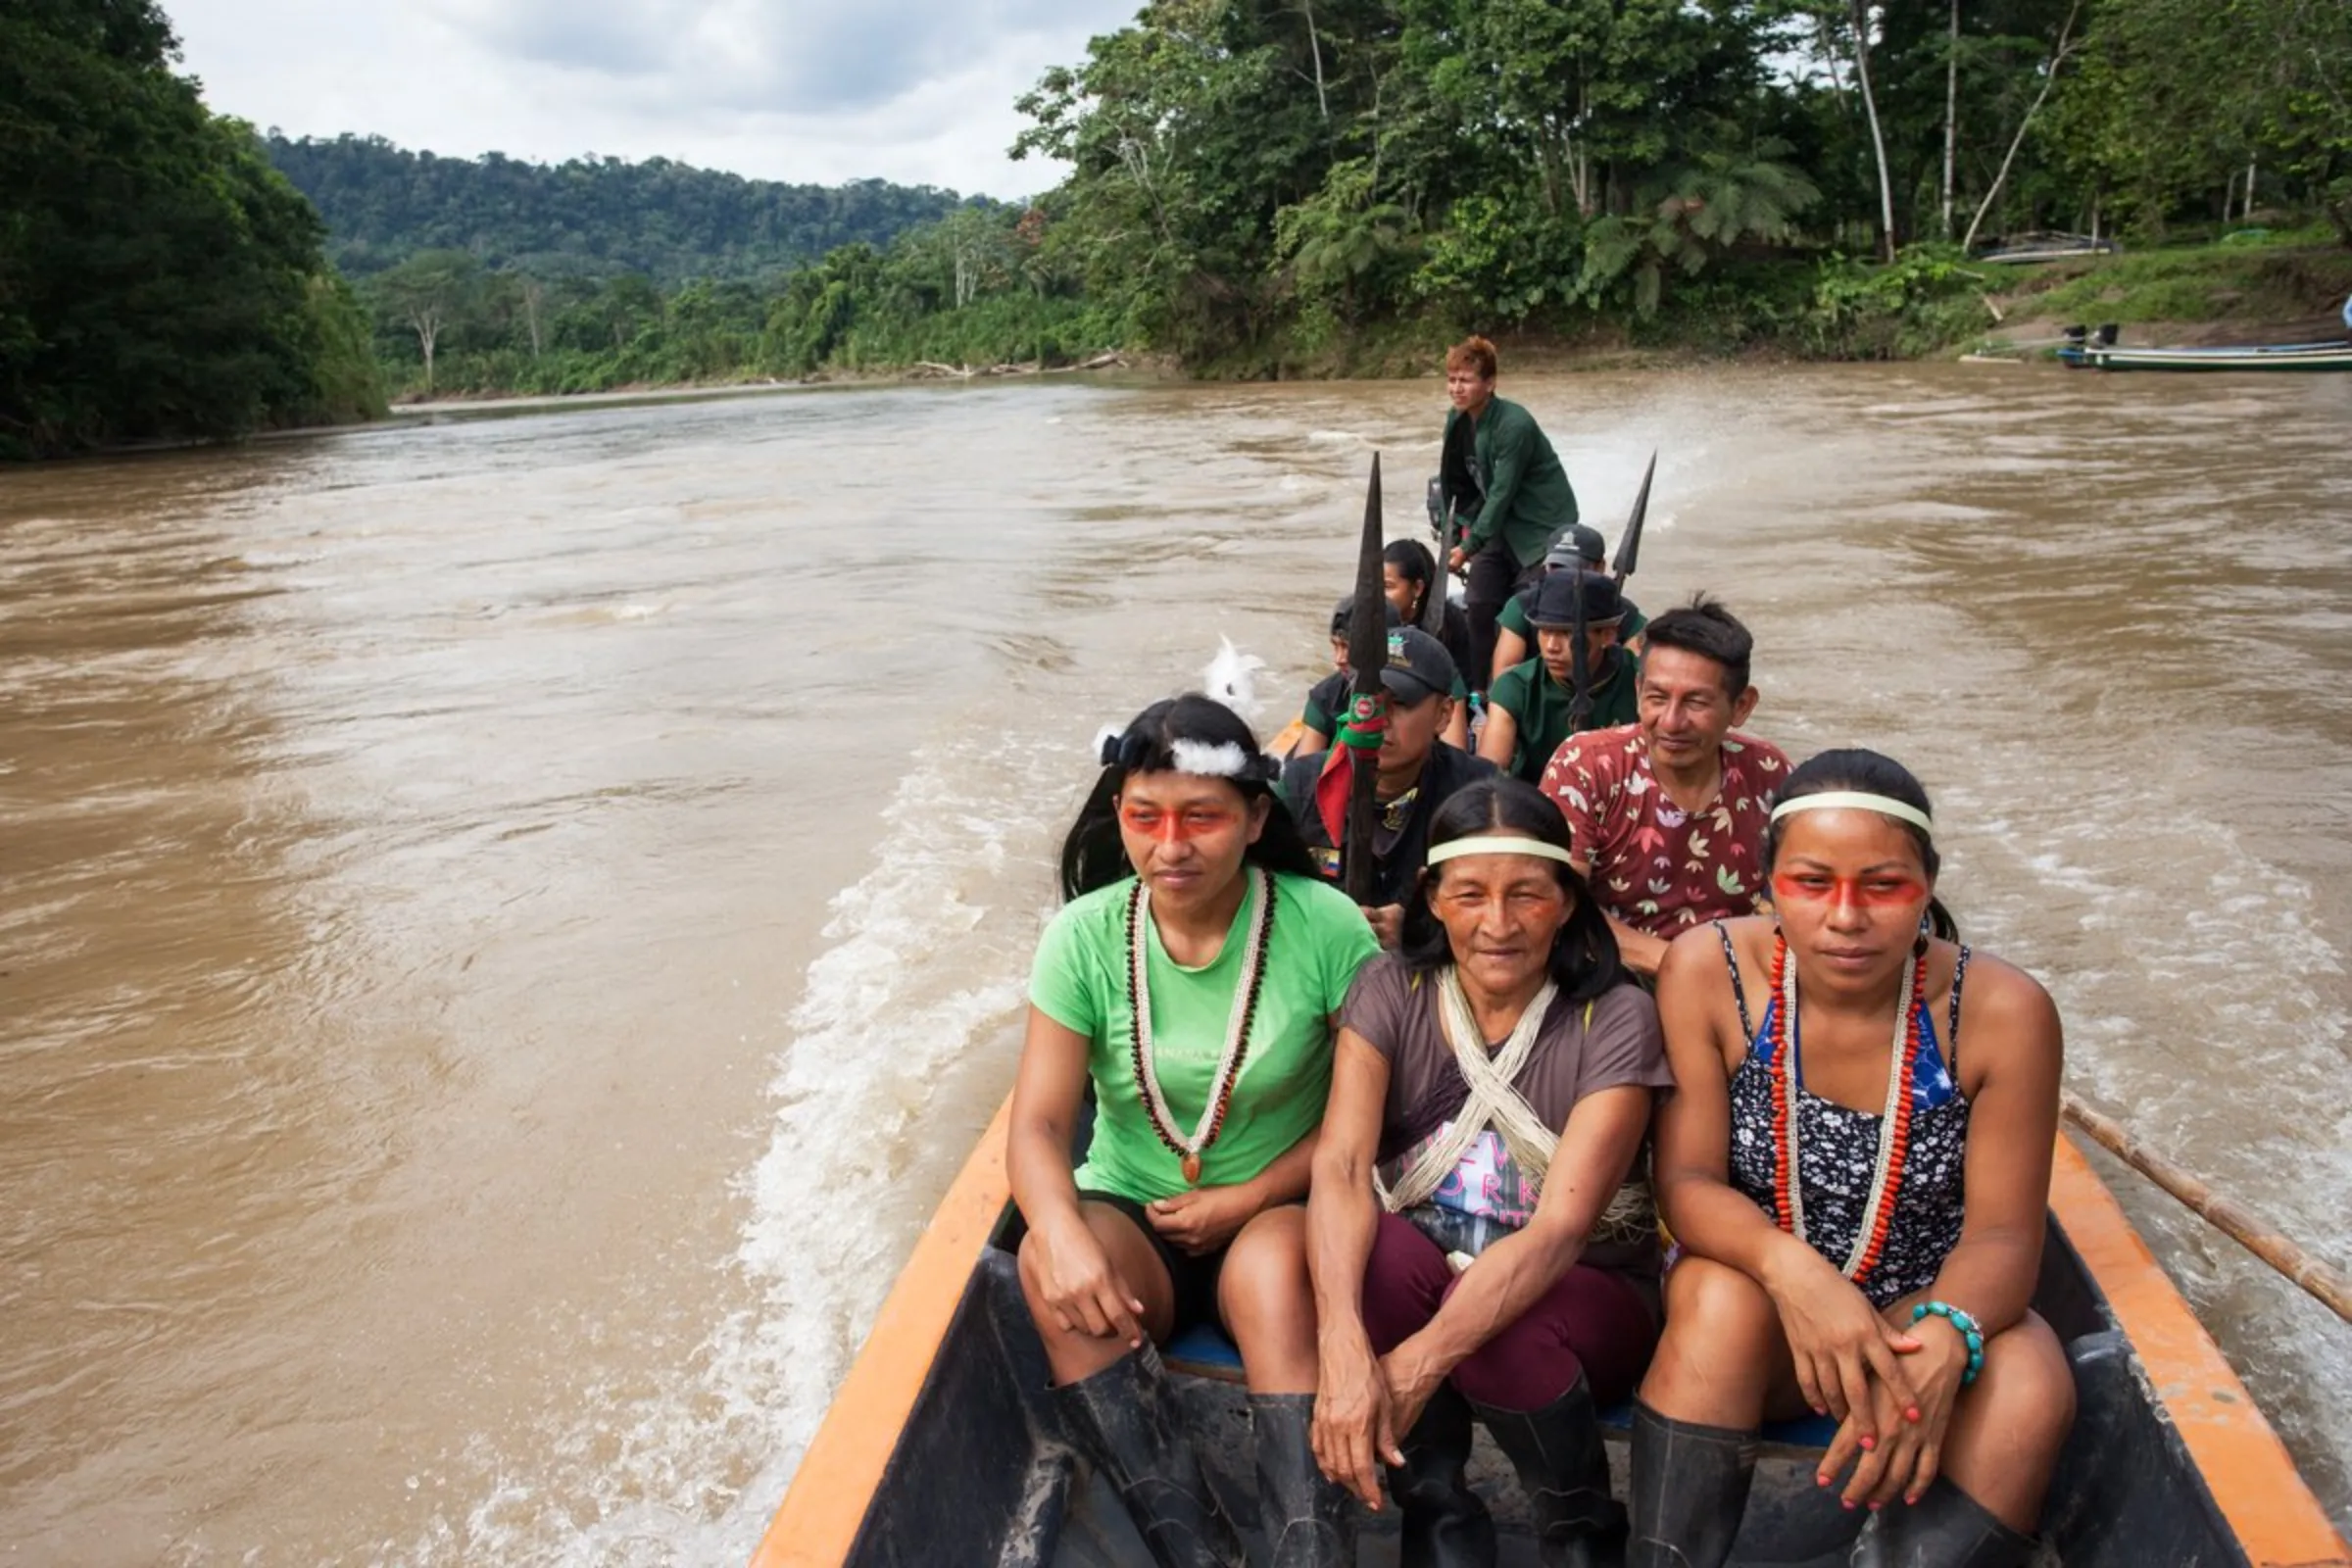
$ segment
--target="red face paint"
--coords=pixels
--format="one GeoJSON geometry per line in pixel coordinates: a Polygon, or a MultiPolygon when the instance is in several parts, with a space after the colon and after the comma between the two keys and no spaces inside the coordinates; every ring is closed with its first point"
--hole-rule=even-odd
{"type": "Polygon", "coordinates": [[[1825,872],[1803,870],[1776,873],[1771,880],[1776,899],[1784,903],[1849,903],[1862,907],[1896,907],[1920,902],[1927,897],[1927,888],[1915,879],[1896,873],[1874,873],[1863,877],[1834,876],[1825,872]]]}
{"type": "Polygon", "coordinates": [[[1241,812],[1230,808],[1204,805],[1189,806],[1177,810],[1168,810],[1154,805],[1122,801],[1119,808],[1120,821],[1126,830],[1141,837],[1171,843],[1186,841],[1231,829],[1241,821],[1241,812]]]}

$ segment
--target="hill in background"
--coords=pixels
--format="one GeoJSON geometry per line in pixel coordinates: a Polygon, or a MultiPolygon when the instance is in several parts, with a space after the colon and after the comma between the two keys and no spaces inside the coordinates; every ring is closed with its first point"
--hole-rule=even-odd
{"type": "Polygon", "coordinates": [[[318,209],[329,230],[328,255],[349,275],[365,277],[422,250],[466,250],[493,268],[514,268],[546,277],[641,272],[665,283],[690,278],[755,278],[808,264],[840,246],[861,241],[884,247],[903,230],[940,219],[964,204],[955,192],[869,179],[833,187],[756,180],[662,160],[575,159],[553,167],[488,154],[475,160],[404,150],[376,136],[289,140],[272,132],[265,141],[270,161],[318,209]]]}

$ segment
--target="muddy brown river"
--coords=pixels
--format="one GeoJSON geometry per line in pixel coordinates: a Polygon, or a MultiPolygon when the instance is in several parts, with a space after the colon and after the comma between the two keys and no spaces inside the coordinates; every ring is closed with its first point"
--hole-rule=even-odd
{"type": "MultiPolygon", "coordinates": [[[[1385,454],[1392,532],[1414,530],[1444,404],[1436,381],[1240,388],[1040,384],[816,392],[399,426],[312,439],[0,472],[0,1560],[32,1564],[726,1564],[748,1554],[916,1230],[1011,1078],[1026,955],[1051,901],[1048,850],[1084,789],[1095,729],[1197,678],[1223,636],[1263,660],[1268,733],[1321,669],[1327,605],[1346,588],[1367,457],[1385,454]]],[[[1650,612],[1704,586],[1758,632],[1759,731],[1795,753],[1865,742],[1906,759],[1936,796],[1950,902],[1971,937],[2043,976],[2064,1009],[2076,1089],[2328,1256],[2352,1264],[2352,378],[2097,376],[1993,366],[1509,377],[1567,458],[1589,517],[1614,537],[1651,446],[1662,455],[1636,597],[1650,612]]],[[[2352,1331],[2110,1163],[2109,1178],[2342,1521],[2352,1520],[2352,1331]]]]}

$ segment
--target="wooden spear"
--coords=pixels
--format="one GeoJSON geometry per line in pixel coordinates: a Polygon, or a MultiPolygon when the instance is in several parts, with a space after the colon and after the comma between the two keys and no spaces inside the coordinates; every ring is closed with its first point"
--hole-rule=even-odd
{"type": "Polygon", "coordinates": [[[2213,1192],[2205,1182],[2152,1151],[2117,1123],[2092,1109],[2070,1091],[2061,1091],[2061,1106],[2064,1117],[2112,1153],[2336,1313],[2338,1317],[2352,1323],[2352,1281],[2233,1200],[2213,1192]]]}

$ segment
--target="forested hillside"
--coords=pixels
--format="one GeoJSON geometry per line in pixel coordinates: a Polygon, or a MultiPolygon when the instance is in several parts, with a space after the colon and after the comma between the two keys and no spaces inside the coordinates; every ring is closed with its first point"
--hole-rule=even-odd
{"type": "Polygon", "coordinates": [[[573,242],[555,218],[492,244],[459,232],[370,280],[381,353],[408,390],[577,390],[632,382],[1066,358],[1102,347],[1152,351],[1206,375],[1375,371],[1417,363],[1464,329],[1694,350],[1866,359],[1936,352],[1995,328],[1993,296],[2065,281],[1983,265],[1973,256],[1998,237],[2040,228],[2095,232],[2132,250],[2128,300],[2085,276],[2063,296],[2081,315],[2191,319],[2252,300],[2291,316],[2334,309],[2352,242],[2352,5],[2336,0],[1153,0],[1024,97],[1019,152],[1058,159],[1070,172],[1027,210],[966,206],[881,242],[848,244],[781,277],[657,287],[642,276],[582,279],[556,267],[573,242]]]}
{"type": "Polygon", "coordinates": [[[464,250],[493,267],[520,269],[544,277],[640,273],[668,284],[691,278],[747,278],[779,272],[848,244],[883,245],[910,226],[938,220],[960,205],[956,193],[867,179],[834,187],[757,180],[662,160],[576,159],[553,167],[488,154],[476,160],[400,149],[379,137],[288,140],[273,134],[266,142],[271,162],[314,203],[328,225],[331,257],[355,277],[380,270],[423,250],[464,250]]]}
{"type": "Polygon", "coordinates": [[[322,226],[307,202],[270,166],[248,125],[210,114],[193,83],[173,74],[179,46],[153,0],[12,0],[0,9],[0,458],[42,456],[131,440],[226,437],[263,427],[359,417],[383,406],[365,317],[321,254],[322,226]]]}

